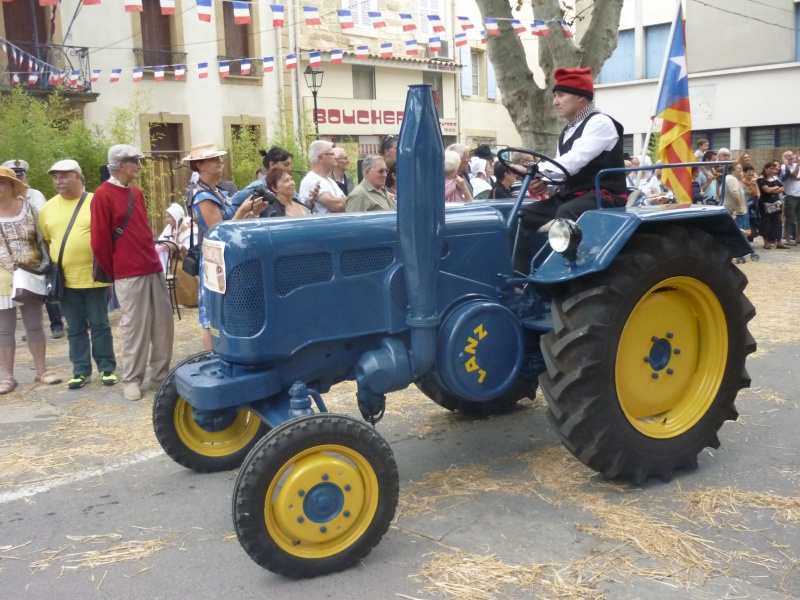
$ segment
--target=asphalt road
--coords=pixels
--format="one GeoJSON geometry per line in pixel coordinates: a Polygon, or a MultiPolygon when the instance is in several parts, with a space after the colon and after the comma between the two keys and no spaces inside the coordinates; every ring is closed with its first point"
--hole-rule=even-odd
{"type": "MultiPolygon", "coordinates": [[[[234,538],[230,504],[235,472],[199,476],[184,469],[161,453],[150,425],[151,393],[138,403],[125,402],[119,389],[102,387],[97,380],[78,392],[35,384],[25,348],[18,349],[18,391],[0,398],[0,597],[5,599],[104,598],[124,599],[265,598],[387,599],[486,598],[755,598],[767,600],[800,596],[800,532],[799,382],[796,375],[800,356],[800,301],[795,286],[800,277],[800,250],[762,252],[762,261],[742,266],[751,281],[748,293],[759,311],[751,326],[760,348],[748,363],[753,385],[738,396],[739,420],[722,427],[720,449],[701,453],[698,470],[678,473],[670,483],[653,480],[640,487],[610,484],[578,463],[557,442],[541,398],[523,402],[513,414],[481,421],[450,414],[411,389],[390,396],[386,418],[377,427],[393,447],[401,475],[401,498],[397,518],[384,539],[358,567],[339,574],[298,582],[275,576],[253,563],[234,538]]],[[[183,311],[175,359],[200,349],[195,311],[183,311]]],[[[342,385],[327,398],[336,412],[356,413],[353,385],[342,385]]],[[[48,362],[66,376],[69,369],[65,339],[48,346],[48,362]]]]}

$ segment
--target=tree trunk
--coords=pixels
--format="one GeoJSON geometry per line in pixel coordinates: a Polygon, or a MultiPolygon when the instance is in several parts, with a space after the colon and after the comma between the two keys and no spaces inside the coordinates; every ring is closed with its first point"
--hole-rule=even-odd
{"type": "Polygon", "coordinates": [[[564,37],[561,25],[557,21],[564,16],[558,0],[532,0],[535,19],[548,22],[551,32],[549,36],[539,38],[538,51],[539,64],[545,75],[545,88],[538,88],[527,62],[523,44],[507,19],[515,18],[508,0],[476,0],[483,18],[498,18],[499,36],[486,35],[487,53],[494,68],[502,100],[522,140],[522,146],[554,156],[558,136],[562,127],[552,106],[553,71],[559,67],[591,67],[594,77],[616,47],[620,15],[623,0],[596,0],[584,8],[585,2],[578,2],[576,12],[577,18],[590,20],[579,43],[575,38],[564,37]]]}

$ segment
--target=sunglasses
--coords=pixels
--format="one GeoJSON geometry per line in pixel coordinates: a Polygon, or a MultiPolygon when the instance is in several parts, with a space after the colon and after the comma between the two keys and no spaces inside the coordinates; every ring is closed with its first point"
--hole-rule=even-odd
{"type": "Polygon", "coordinates": [[[385,137],[381,142],[379,147],[381,152],[385,152],[390,145],[391,145],[392,141],[396,140],[398,136],[393,134],[392,134],[385,137]]]}

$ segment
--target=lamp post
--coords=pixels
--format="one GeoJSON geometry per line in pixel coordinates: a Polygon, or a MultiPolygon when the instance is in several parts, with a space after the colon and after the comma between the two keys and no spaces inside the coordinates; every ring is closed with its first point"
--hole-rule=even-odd
{"type": "Polygon", "coordinates": [[[304,71],[304,75],[306,82],[312,93],[313,99],[314,112],[313,119],[315,127],[316,138],[319,139],[319,132],[317,112],[317,94],[322,85],[323,77],[324,73],[323,69],[316,67],[311,67],[309,64],[304,71]]]}

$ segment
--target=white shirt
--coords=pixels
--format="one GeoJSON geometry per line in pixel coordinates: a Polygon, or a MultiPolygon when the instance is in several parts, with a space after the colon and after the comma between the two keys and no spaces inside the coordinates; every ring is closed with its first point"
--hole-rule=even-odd
{"type": "Polygon", "coordinates": [[[646,179],[640,180],[638,187],[646,196],[663,193],[660,181],[652,171],[646,179]]]}
{"type": "Polygon", "coordinates": [[[44,196],[41,192],[37,190],[32,188],[28,188],[25,199],[32,205],[36,212],[38,214],[44,206],[46,202],[46,198],[44,196]]]}
{"type": "MultiPolygon", "coordinates": [[[[323,177],[310,170],[303,179],[300,186],[299,196],[302,201],[307,204],[309,196],[309,191],[319,183],[320,187],[318,196],[327,193],[336,198],[343,198],[345,195],[333,179],[329,177],[323,177]]],[[[314,212],[320,214],[329,212],[327,208],[318,201],[314,202],[314,212]]]]}
{"type": "MultiPolygon", "coordinates": [[[[578,172],[602,152],[612,150],[620,138],[612,119],[603,113],[594,114],[586,125],[580,138],[575,141],[570,151],[561,156],[557,149],[556,159],[572,176],[578,172]]],[[[564,175],[562,171],[546,161],[542,161],[539,165],[539,171],[557,180],[563,179],[564,175]]],[[[580,121],[567,129],[564,134],[564,141],[569,140],[583,121],[580,121]]]]}
{"type": "Polygon", "coordinates": [[[798,177],[793,177],[790,175],[797,163],[790,165],[782,164],[782,173],[786,173],[785,169],[788,169],[789,176],[784,180],[783,185],[785,194],[796,197],[800,197],[800,171],[798,171],[798,177]]]}

